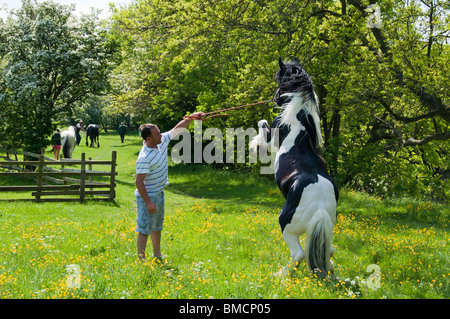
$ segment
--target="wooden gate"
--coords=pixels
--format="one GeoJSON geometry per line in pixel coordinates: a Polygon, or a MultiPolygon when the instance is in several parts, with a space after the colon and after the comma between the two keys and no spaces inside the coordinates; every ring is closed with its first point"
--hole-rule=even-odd
{"type": "Polygon", "coordinates": [[[81,153],[81,160],[73,159],[64,159],[58,161],[40,155],[29,153],[23,154],[29,157],[36,156],[38,160],[24,161],[10,160],[4,161],[0,161],[0,168],[8,171],[0,172],[0,176],[31,177],[36,181],[34,185],[0,186],[0,192],[30,192],[33,198],[21,199],[0,199],[9,201],[22,200],[41,202],[45,201],[62,202],[74,201],[83,202],[87,200],[91,200],[114,201],[115,197],[117,154],[114,150],[110,161],[85,159],[85,153],[81,153]],[[103,171],[93,170],[94,165],[101,165],[110,167],[108,171],[103,171]],[[101,179],[94,182],[94,178],[101,179]],[[32,166],[31,170],[25,169],[32,166]]]}

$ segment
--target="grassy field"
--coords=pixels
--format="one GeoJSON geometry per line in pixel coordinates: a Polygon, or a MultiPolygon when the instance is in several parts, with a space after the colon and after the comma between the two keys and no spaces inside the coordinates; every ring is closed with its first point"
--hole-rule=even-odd
{"type": "MultiPolygon", "coordinates": [[[[75,149],[74,157],[79,158],[82,152],[94,159],[109,159],[112,150],[118,150],[117,199],[115,203],[52,203],[0,202],[0,298],[216,298],[337,298],[450,298],[448,233],[450,206],[411,199],[385,200],[347,189],[342,190],[338,208],[338,218],[334,234],[335,255],[333,259],[335,266],[334,276],[328,280],[319,279],[302,264],[295,275],[284,278],[271,276],[289,261],[289,251],[282,238],[278,223],[278,213],[284,201],[274,182],[260,177],[215,170],[207,166],[195,165],[171,165],[169,172],[170,185],[166,189],[166,216],[162,239],[163,263],[150,260],[140,264],[137,259],[135,225],[136,211],[134,194],[135,160],[142,144],[136,134],[127,135],[124,145],[116,133],[101,134],[101,149],[93,149],[82,146],[75,149]],[[375,264],[381,277],[375,282],[366,269],[375,264]],[[68,265],[74,265],[77,276],[69,271],[68,265]]],[[[0,193],[0,198],[9,198],[16,195],[0,193]]]]}

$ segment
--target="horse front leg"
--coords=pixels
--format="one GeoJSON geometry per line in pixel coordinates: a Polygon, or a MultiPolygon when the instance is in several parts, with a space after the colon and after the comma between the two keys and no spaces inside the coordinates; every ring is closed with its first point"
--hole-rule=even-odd
{"type": "Polygon", "coordinates": [[[267,150],[268,146],[269,141],[270,143],[271,137],[271,133],[267,120],[260,120],[258,123],[259,130],[258,135],[257,135],[250,141],[249,148],[256,154],[258,150],[258,146],[261,149],[267,150]]]}
{"type": "Polygon", "coordinates": [[[263,119],[258,122],[259,132],[262,136],[263,137],[265,142],[268,143],[270,142],[271,138],[271,131],[269,126],[267,120],[263,119]]]}

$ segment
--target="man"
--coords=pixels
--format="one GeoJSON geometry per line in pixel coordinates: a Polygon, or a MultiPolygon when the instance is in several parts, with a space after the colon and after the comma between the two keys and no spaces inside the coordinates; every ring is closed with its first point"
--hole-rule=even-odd
{"type": "Polygon", "coordinates": [[[121,138],[121,142],[124,143],[124,139],[126,132],[127,134],[127,129],[123,122],[119,125],[118,130],[119,133],[121,138]]]}
{"type": "MultiPolygon", "coordinates": [[[[157,258],[162,258],[160,244],[164,218],[164,188],[168,183],[168,159],[167,148],[171,139],[180,134],[183,129],[188,127],[192,120],[187,119],[181,121],[171,130],[162,134],[157,126],[153,124],[146,124],[141,126],[139,130],[144,142],[136,163],[136,189],[135,194],[137,202],[137,224],[136,231],[138,232],[137,243],[138,256],[140,260],[145,260],[145,250],[149,235],[151,238],[153,249],[153,256],[157,258]]],[[[201,117],[206,113],[198,112],[192,116],[201,117]]]]}
{"type": "Polygon", "coordinates": [[[81,140],[81,138],[80,131],[84,129],[83,121],[82,120],[78,120],[80,121],[76,124],[76,145],[79,145],[81,140]]]}

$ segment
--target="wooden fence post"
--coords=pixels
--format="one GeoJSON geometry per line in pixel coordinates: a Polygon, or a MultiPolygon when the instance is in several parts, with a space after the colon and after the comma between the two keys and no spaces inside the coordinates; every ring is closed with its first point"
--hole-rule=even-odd
{"type": "Polygon", "coordinates": [[[40,202],[40,195],[42,191],[43,172],[44,168],[44,156],[42,153],[39,157],[38,171],[37,180],[37,193],[35,198],[37,202],[40,202]]]}
{"type": "MultiPolygon", "coordinates": [[[[92,171],[93,170],[91,162],[92,161],[92,157],[89,157],[88,160],[89,164],[88,167],[88,171],[92,171]]],[[[88,182],[91,183],[92,183],[92,176],[89,176],[88,182]]],[[[93,191],[93,188],[91,187],[88,189],[91,191],[93,191]]],[[[94,195],[90,195],[89,197],[94,197],[94,195]]]]}
{"type": "Polygon", "coordinates": [[[110,185],[110,192],[109,199],[110,201],[114,201],[115,197],[115,183],[116,169],[117,153],[116,151],[112,151],[112,161],[111,166],[110,185]]]}
{"type": "Polygon", "coordinates": [[[86,176],[85,157],[85,153],[82,153],[81,156],[81,163],[80,182],[80,201],[82,204],[85,200],[85,192],[86,176]]]}

